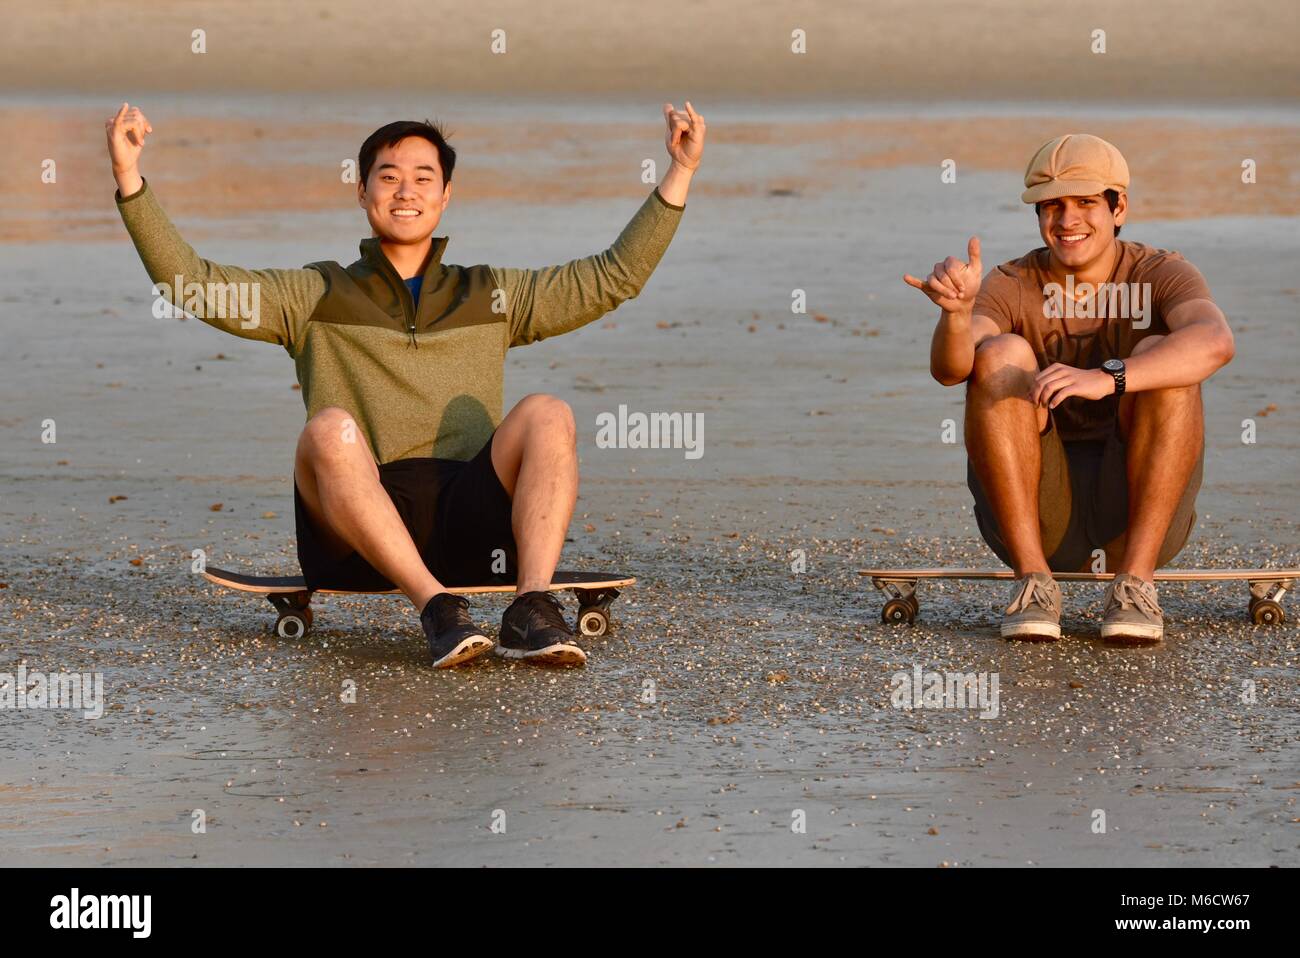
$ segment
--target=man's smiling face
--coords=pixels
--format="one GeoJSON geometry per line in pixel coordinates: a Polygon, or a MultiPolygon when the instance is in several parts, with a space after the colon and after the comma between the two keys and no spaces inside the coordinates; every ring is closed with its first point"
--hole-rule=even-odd
{"type": "Polygon", "coordinates": [[[1041,201],[1038,205],[1038,218],[1042,239],[1058,262],[1074,271],[1080,271],[1103,256],[1112,246],[1116,233],[1116,227],[1123,224],[1127,209],[1127,196],[1121,192],[1115,210],[1110,210],[1104,194],[1088,196],[1069,196],[1041,201]]]}
{"type": "Polygon", "coordinates": [[[393,146],[379,149],[366,182],[358,186],[358,199],[374,232],[383,242],[393,244],[418,244],[427,241],[437,226],[450,198],[452,185],[444,183],[436,147],[424,137],[406,137],[393,146]]]}

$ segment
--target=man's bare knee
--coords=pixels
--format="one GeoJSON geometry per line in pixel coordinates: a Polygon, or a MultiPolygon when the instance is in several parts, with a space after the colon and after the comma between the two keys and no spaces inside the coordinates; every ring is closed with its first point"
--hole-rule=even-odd
{"type": "Polygon", "coordinates": [[[298,458],[315,467],[354,461],[360,452],[373,464],[373,458],[369,453],[364,436],[352,415],[341,407],[328,407],[313,415],[301,434],[298,447],[298,458]]]}
{"type": "Polygon", "coordinates": [[[1201,383],[1195,383],[1181,387],[1169,387],[1125,394],[1121,397],[1118,414],[1118,425],[1121,437],[1127,440],[1131,437],[1136,419],[1140,414],[1156,436],[1168,432],[1181,436],[1191,433],[1203,434],[1204,420],[1201,383]]]}
{"type": "Polygon", "coordinates": [[[976,348],[973,367],[970,379],[975,381],[987,380],[1003,374],[1009,368],[1031,372],[1037,372],[1037,361],[1029,342],[1017,334],[1008,333],[991,337],[985,340],[976,348]]]}
{"type": "Polygon", "coordinates": [[[973,393],[998,398],[1027,392],[1030,380],[1037,370],[1037,360],[1028,342],[1021,336],[1014,334],[1003,334],[984,340],[976,349],[973,366],[968,381],[968,396],[973,393]]]}
{"type": "Polygon", "coordinates": [[[562,439],[569,444],[576,444],[576,423],[572,409],[568,403],[561,399],[551,395],[538,393],[525,396],[514,409],[527,421],[530,432],[544,435],[552,439],[562,439]]]}

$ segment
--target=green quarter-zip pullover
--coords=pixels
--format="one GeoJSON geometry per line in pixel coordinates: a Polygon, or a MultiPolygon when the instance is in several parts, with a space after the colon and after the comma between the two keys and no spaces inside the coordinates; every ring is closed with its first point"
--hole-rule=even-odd
{"type": "Polygon", "coordinates": [[[150,279],[175,306],[225,332],[282,346],[294,359],[308,419],[326,407],[341,407],[353,416],[379,463],[420,456],[469,461],[486,443],[503,416],[505,351],[584,326],[640,293],[668,247],[684,210],[652,191],[611,247],[598,254],[540,270],[444,264],[448,237],[433,237],[417,305],[374,237],[360,241],[361,258],[347,267],[325,260],[300,269],[244,269],[204,260],[184,241],[145,182],[140,190],[116,203],[150,279]]]}

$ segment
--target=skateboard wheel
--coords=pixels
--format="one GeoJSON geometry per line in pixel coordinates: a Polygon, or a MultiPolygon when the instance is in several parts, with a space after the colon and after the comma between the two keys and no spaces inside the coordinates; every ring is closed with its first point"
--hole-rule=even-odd
{"type": "Polygon", "coordinates": [[[911,600],[907,599],[891,599],[885,603],[882,612],[882,622],[888,624],[912,624],[916,611],[911,600]]]}
{"type": "Polygon", "coordinates": [[[1285,616],[1281,605],[1277,602],[1270,599],[1257,599],[1251,602],[1250,612],[1253,622],[1258,625],[1276,625],[1285,622],[1285,616]]]}
{"type": "Polygon", "coordinates": [[[303,609],[281,614],[275,624],[275,633],[282,638],[289,639],[298,639],[306,635],[311,626],[313,617],[310,609],[303,609]]]}
{"type": "Polygon", "coordinates": [[[609,616],[605,610],[593,607],[585,607],[579,610],[578,619],[579,630],[582,635],[588,637],[597,637],[605,635],[609,631],[610,623],[609,616]]]}
{"type": "MultiPolygon", "coordinates": [[[[910,605],[912,612],[912,618],[914,618],[919,611],[919,603],[914,593],[906,598],[906,600],[910,605]]],[[[910,618],[908,622],[912,621],[910,618]]]]}

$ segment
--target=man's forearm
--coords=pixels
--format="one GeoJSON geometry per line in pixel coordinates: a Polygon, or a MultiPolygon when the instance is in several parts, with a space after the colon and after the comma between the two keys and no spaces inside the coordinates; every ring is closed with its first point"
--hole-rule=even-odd
{"type": "Polygon", "coordinates": [[[121,197],[128,198],[139,192],[143,185],[143,180],[137,166],[122,172],[114,171],[114,177],[121,197]]]}
{"type": "Polygon", "coordinates": [[[974,365],[974,346],[972,328],[972,315],[968,313],[951,313],[944,310],[936,327],[931,346],[931,376],[946,387],[967,380],[974,365]]]}
{"type": "Polygon", "coordinates": [[[1148,390],[1189,386],[1204,382],[1231,359],[1235,351],[1230,333],[1226,334],[1220,324],[1211,322],[1196,322],[1178,329],[1164,336],[1162,340],[1150,349],[1125,361],[1126,392],[1138,392],[1148,390]]]}
{"type": "Polygon", "coordinates": [[[667,202],[676,206],[685,206],[691,180],[695,170],[683,166],[674,161],[658,187],[659,193],[667,202]]]}

